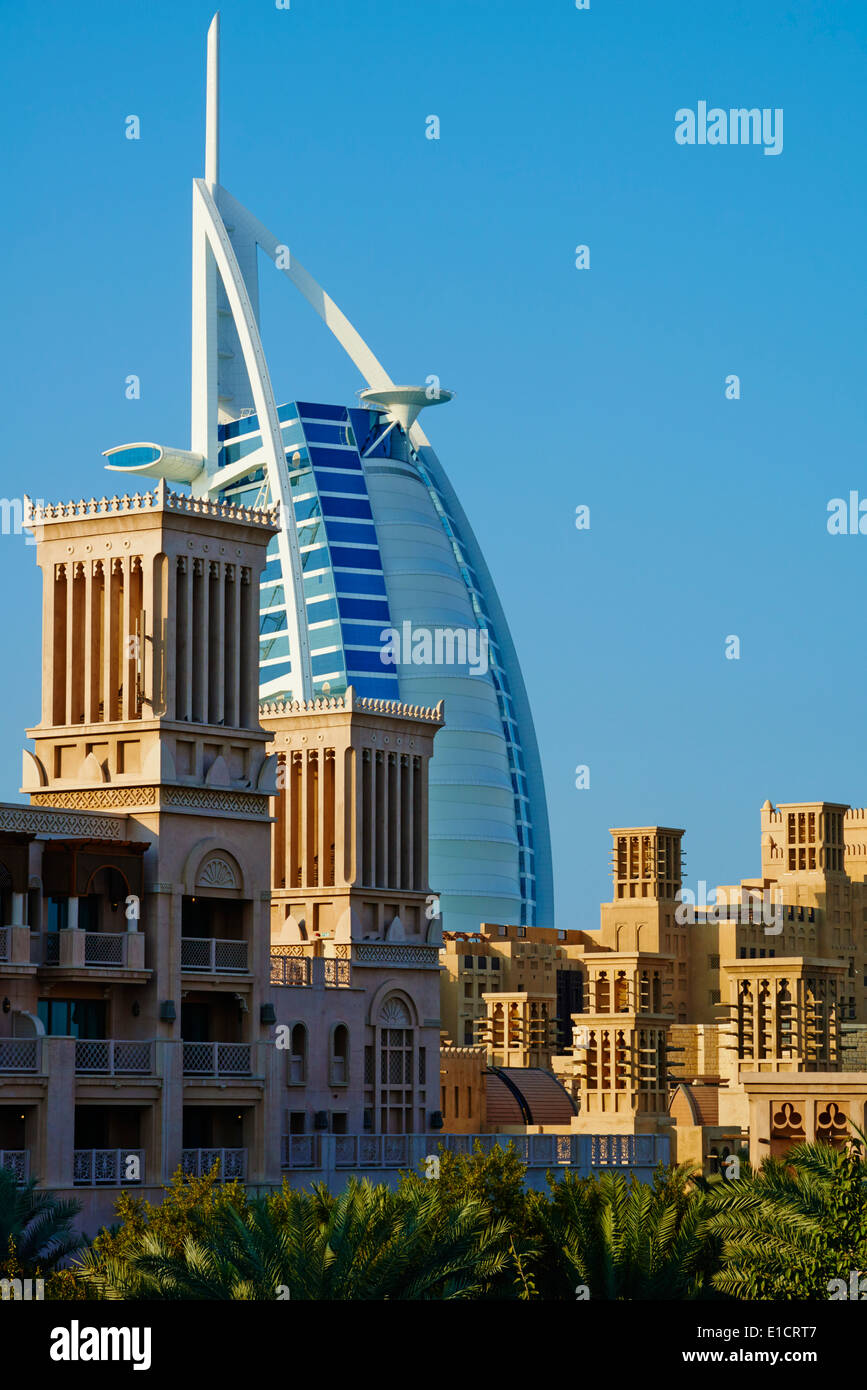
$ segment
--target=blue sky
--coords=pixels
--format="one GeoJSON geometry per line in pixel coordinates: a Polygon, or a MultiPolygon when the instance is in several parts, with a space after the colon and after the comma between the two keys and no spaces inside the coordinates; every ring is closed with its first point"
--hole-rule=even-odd
{"type": "MultiPolygon", "coordinates": [[[[593,928],[608,890],[608,827],[656,822],[685,827],[689,878],[727,883],[757,872],[762,800],[867,800],[862,724],[867,661],[861,633],[867,536],[829,536],[827,502],[857,489],[865,496],[865,141],[863,91],[867,12],[861,0],[746,0],[709,6],[602,0],[579,12],[571,1],[412,4],[294,0],[288,12],[260,0],[224,3],[222,182],[272,228],[325,286],[399,381],[439,376],[458,396],[426,424],[489,559],[522,661],[543,756],[553,837],[559,926],[593,928]],[[754,147],[680,147],[674,139],[676,109],[708,105],[784,109],[784,150],[775,158],[754,147]],[[574,529],[576,505],[591,506],[590,531],[574,529]],[[590,270],[575,270],[575,245],[590,245],[590,270]],[[741,377],[741,400],[725,400],[727,374],[741,377]],[[741,660],[724,659],[727,635],[740,636],[741,660]],[[590,789],[574,788],[576,765],[590,765],[590,789]],[[425,139],[427,115],[440,116],[441,140],[425,139]]],[[[146,438],[189,444],[190,178],[203,172],[204,41],[212,4],[5,4],[0,8],[0,156],[7,211],[2,224],[4,432],[0,496],[100,496],[109,487],[100,452],[114,443],[146,438]],[[141,400],[124,399],[127,374],[141,377],[141,400]],[[140,116],[141,140],[124,138],[127,115],[140,116]]],[[[38,721],[40,592],[32,546],[3,535],[0,550],[6,680],[1,687],[0,799],[17,799],[23,728],[38,721]]],[[[361,380],[308,307],[275,274],[263,283],[263,330],[278,398],[351,400],[361,380]]]]}

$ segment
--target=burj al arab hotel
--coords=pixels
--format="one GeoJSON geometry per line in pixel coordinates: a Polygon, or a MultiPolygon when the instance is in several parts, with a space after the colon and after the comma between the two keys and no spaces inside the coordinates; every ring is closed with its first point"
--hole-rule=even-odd
{"type": "Polygon", "coordinates": [[[140,441],[107,450],[109,468],[188,485],[194,493],[259,507],[279,501],[281,526],[269,549],[260,602],[260,693],[262,700],[304,700],[341,694],[350,684],[361,695],[429,707],[444,699],[446,726],[438,735],[430,775],[430,881],[440,895],[444,929],[477,932],[481,922],[553,926],[552,877],[546,800],[534,728],[518,660],[491,576],[451,483],[418,420],[421,410],[452,399],[432,378],[421,387],[397,385],[356,329],[293,254],[219,183],[219,15],[208,33],[205,177],[193,180],[191,443],[188,451],[140,441]],[[365,384],[352,405],[291,400],[278,403],[259,331],[258,247],[306,299],[349,356],[365,384]],[[449,641],[405,642],[385,659],[384,629],[403,634],[447,634],[449,641]],[[486,651],[485,661],[454,660],[469,650],[486,651]]]}

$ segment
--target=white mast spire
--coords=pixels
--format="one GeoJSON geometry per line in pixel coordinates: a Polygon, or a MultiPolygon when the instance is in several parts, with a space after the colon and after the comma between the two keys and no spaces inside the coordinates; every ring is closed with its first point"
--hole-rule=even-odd
{"type": "Polygon", "coordinates": [[[219,63],[220,17],[218,11],[212,19],[207,38],[207,74],[206,121],[205,180],[212,191],[219,182],[219,63]]]}
{"type": "MultiPolygon", "coordinates": [[[[209,244],[199,196],[195,196],[194,180],[193,220],[191,451],[201,455],[204,461],[204,473],[192,486],[196,493],[207,489],[207,477],[216,469],[218,452],[218,390],[217,270],[209,244]]],[[[205,185],[212,196],[216,195],[219,175],[219,11],[211,20],[207,40],[205,185]]]]}

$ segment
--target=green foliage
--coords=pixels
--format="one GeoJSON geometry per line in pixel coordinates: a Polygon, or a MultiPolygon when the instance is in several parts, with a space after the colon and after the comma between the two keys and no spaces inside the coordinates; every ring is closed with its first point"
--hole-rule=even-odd
{"type": "Polygon", "coordinates": [[[502,1265],[493,1272],[476,1296],[480,1300],[529,1299],[535,1296],[534,1263],[537,1253],[527,1222],[528,1196],[524,1185],[526,1169],[512,1142],[505,1140],[486,1151],[477,1139],[472,1155],[455,1153],[440,1146],[437,1156],[438,1176],[427,1176],[429,1163],[422,1161],[419,1173],[402,1173],[400,1191],[406,1193],[433,1192],[444,1220],[457,1203],[480,1202],[495,1222],[500,1222],[502,1265]]]}
{"type": "Polygon", "coordinates": [[[613,1172],[590,1178],[577,1178],[569,1174],[551,1184],[550,1198],[534,1193],[531,1198],[532,1218],[539,1234],[539,1258],[540,1296],[547,1299],[573,1300],[582,1296],[594,1300],[694,1299],[708,1295],[709,1278],[715,1264],[715,1246],[705,1221],[705,1193],[686,1167],[659,1169],[650,1185],[613,1172]]]}
{"type": "Polygon", "coordinates": [[[434,1178],[424,1177],[425,1163],[420,1164],[421,1174],[402,1174],[401,1190],[411,1190],[419,1186],[434,1186],[443,1205],[462,1200],[476,1199],[488,1206],[495,1217],[505,1219],[517,1227],[524,1218],[526,1195],[524,1184],[527,1166],[519,1157],[513,1143],[509,1141],[505,1146],[496,1145],[486,1152],[477,1139],[473,1155],[454,1153],[440,1146],[438,1154],[439,1174],[434,1178]]]}
{"type": "Polygon", "coordinates": [[[398,1192],[354,1180],[335,1198],[319,1187],[311,1194],[284,1189],[268,1198],[253,1200],[241,1207],[227,1201],[199,1214],[190,1213],[190,1230],[180,1243],[154,1224],[123,1242],[123,1253],[94,1251],[82,1265],[82,1277],[106,1298],[177,1300],[375,1300],[461,1299],[475,1297],[505,1262],[502,1227],[480,1201],[456,1202],[444,1213],[433,1190],[398,1192]]]}
{"type": "Polygon", "coordinates": [[[45,1274],[48,1299],[94,1299],[351,1301],[456,1300],[576,1301],[585,1288],[590,1300],[828,1299],[828,1282],[867,1268],[867,1166],[862,1135],[844,1150],[808,1143],[754,1171],[744,1162],[739,1179],[706,1182],[685,1166],[658,1168],[648,1184],[613,1171],[589,1178],[550,1174],[548,1193],[525,1190],[525,1166],[511,1144],[462,1156],[440,1149],[439,1167],[403,1174],[397,1191],[353,1180],[336,1196],[320,1183],[303,1192],[284,1185],[267,1197],[251,1199],[239,1183],[220,1184],[215,1170],[202,1179],[176,1175],[158,1207],[124,1192],[116,1203],[117,1224],[103,1231],[72,1269],[52,1270],[68,1237],[65,1226],[78,1204],[59,1204],[32,1189],[0,1188],[0,1234],[9,1253],[5,1277],[45,1274]]]}
{"type": "Polygon", "coordinates": [[[0,1168],[0,1253],[6,1257],[0,1262],[0,1277],[39,1277],[46,1271],[53,1269],[61,1260],[82,1247],[84,1238],[72,1230],[72,1220],[81,1210],[80,1204],[73,1200],[59,1200],[51,1192],[37,1190],[35,1178],[19,1186],[13,1173],[5,1168],[0,1168]]]}
{"type": "Polygon", "coordinates": [[[115,1204],[116,1224],[102,1230],[93,1242],[93,1249],[97,1256],[122,1258],[135,1249],[146,1234],[155,1234],[172,1254],[179,1252],[190,1235],[198,1233],[202,1223],[229,1207],[243,1212],[247,1204],[247,1195],[240,1181],[221,1183],[218,1176],[218,1166],[216,1162],[210,1172],[202,1176],[184,1175],[179,1167],[175,1173],[161,1203],[156,1205],[137,1197],[128,1189],[122,1190],[115,1204]]]}
{"type": "Polygon", "coordinates": [[[709,1227],[723,1240],[723,1264],[713,1279],[716,1288],[733,1298],[757,1300],[827,1300],[829,1280],[840,1277],[848,1284],[850,1271],[867,1269],[867,1172],[862,1139],[855,1139],[845,1150],[818,1143],[805,1143],[792,1148],[783,1159],[766,1159],[758,1171],[714,1189],[709,1199],[709,1227]]]}

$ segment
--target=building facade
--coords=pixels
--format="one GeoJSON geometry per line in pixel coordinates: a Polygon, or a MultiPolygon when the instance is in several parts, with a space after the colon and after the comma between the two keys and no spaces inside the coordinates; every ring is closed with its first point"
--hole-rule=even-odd
{"type": "Polygon", "coordinates": [[[219,183],[219,42],[217,17],[209,32],[205,178],[193,184],[193,370],[191,447],[185,450],[138,442],[108,450],[111,469],[189,484],[194,494],[257,507],[279,502],[281,519],[262,579],[259,642],[261,696],[267,700],[305,700],[342,694],[350,684],[361,695],[427,707],[447,699],[450,717],[431,766],[431,870],[449,929],[475,930],[482,919],[553,925],[552,873],[545,792],[532,717],[516,653],[491,575],[450,480],[417,420],[421,410],[452,398],[432,376],[423,387],[397,386],[355,329],[295,256],[219,183]],[[258,248],[308,300],[355,364],[366,384],[359,406],[291,401],[278,405],[259,334],[258,248]]]}

